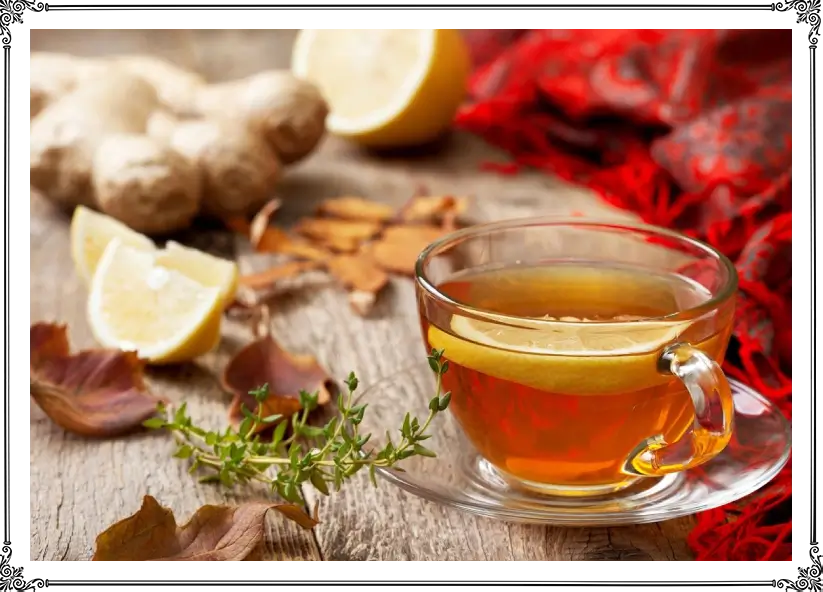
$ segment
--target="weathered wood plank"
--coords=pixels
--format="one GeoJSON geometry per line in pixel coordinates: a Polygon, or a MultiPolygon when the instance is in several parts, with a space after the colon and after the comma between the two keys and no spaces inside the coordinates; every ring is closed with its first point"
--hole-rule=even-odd
{"type": "MultiPolygon", "coordinates": [[[[684,539],[692,521],[686,519],[642,527],[571,529],[509,524],[478,518],[419,499],[382,482],[376,491],[361,475],[342,492],[319,500],[323,523],[310,535],[277,518],[270,518],[268,559],[493,560],[666,560],[690,558],[684,539]]],[[[199,485],[186,472],[185,464],[170,458],[171,442],[155,433],[106,442],[88,442],[66,435],[31,405],[31,483],[32,559],[88,559],[97,532],[137,509],[143,494],[152,493],[184,520],[201,504],[242,498],[249,492],[223,493],[216,488],[199,485]]],[[[398,205],[422,183],[433,191],[474,195],[474,216],[486,220],[575,211],[632,218],[629,214],[615,212],[586,192],[535,173],[506,178],[477,171],[480,161],[505,157],[469,135],[455,134],[431,150],[378,157],[329,138],[315,155],[287,172],[277,192],[286,203],[277,220],[285,226],[313,210],[320,200],[345,193],[362,195],[398,205]]],[[[290,350],[313,353],[338,379],[354,369],[366,387],[422,356],[412,282],[394,278],[370,319],[359,318],[350,311],[345,294],[330,284],[278,298],[272,321],[274,333],[290,350]]],[[[32,31],[32,50],[67,51],[83,55],[147,51],[196,69],[210,80],[232,79],[264,68],[287,67],[292,31],[32,31]]],[[[83,347],[94,344],[85,324],[85,288],[74,275],[67,253],[67,219],[33,198],[31,234],[31,320],[57,319],[70,322],[73,344],[83,347]]],[[[247,327],[228,321],[220,352],[189,366],[152,375],[153,383],[175,401],[186,399],[196,419],[222,426],[228,400],[214,379],[229,353],[250,338],[247,327]]],[[[231,239],[217,231],[188,233],[186,241],[227,254],[234,252],[231,239]]],[[[237,259],[245,271],[265,266],[269,257],[251,254],[242,238],[236,246],[237,259]]]]}

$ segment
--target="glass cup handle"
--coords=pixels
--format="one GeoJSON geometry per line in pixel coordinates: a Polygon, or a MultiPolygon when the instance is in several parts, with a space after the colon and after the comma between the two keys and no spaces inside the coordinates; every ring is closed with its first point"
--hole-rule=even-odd
{"type": "Polygon", "coordinates": [[[686,343],[678,343],[669,346],[663,351],[658,361],[658,369],[661,373],[674,375],[682,381],[691,398],[695,413],[695,420],[692,429],[675,442],[666,442],[662,434],[647,438],[632,451],[624,467],[626,473],[643,476],[658,476],[690,469],[706,462],[721,452],[729,442],[732,433],[734,409],[730,386],[719,365],[706,354],[686,343]]]}

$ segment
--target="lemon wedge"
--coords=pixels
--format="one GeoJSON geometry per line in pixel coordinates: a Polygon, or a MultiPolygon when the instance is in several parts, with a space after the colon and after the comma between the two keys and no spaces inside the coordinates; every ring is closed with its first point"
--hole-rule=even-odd
{"type": "Polygon", "coordinates": [[[316,84],[331,108],[326,124],[331,132],[365,146],[378,147],[396,147],[416,145],[432,140],[448,128],[466,93],[470,64],[467,48],[459,32],[455,30],[306,30],[299,32],[293,48],[292,70],[295,75],[316,84]]]}
{"type": "Polygon", "coordinates": [[[174,241],[168,241],[163,250],[157,252],[155,259],[156,264],[176,271],[188,277],[205,286],[218,288],[225,306],[231,303],[237,290],[238,280],[238,269],[235,263],[192,248],[186,247],[174,241]]]}
{"type": "Polygon", "coordinates": [[[156,364],[188,361],[213,349],[219,341],[223,302],[220,289],[203,285],[177,271],[156,264],[154,253],[134,249],[115,237],[108,243],[92,278],[87,312],[92,332],[101,345],[128,351],[136,351],[140,357],[156,364]]]}
{"type": "Polygon", "coordinates": [[[112,239],[119,238],[123,244],[139,250],[148,251],[154,250],[155,246],[151,239],[131,229],[120,221],[82,206],[78,206],[74,211],[71,222],[70,233],[71,255],[77,272],[87,283],[91,280],[100,259],[106,247],[112,239]]]}
{"type": "Polygon", "coordinates": [[[672,379],[657,370],[657,361],[662,348],[676,340],[689,326],[688,322],[639,321],[619,323],[605,322],[588,322],[582,319],[561,321],[550,319],[531,322],[522,320],[519,327],[501,324],[503,320],[486,321],[455,315],[451,319],[450,333],[431,325],[427,335],[431,346],[445,351],[445,357],[457,364],[485,374],[543,390],[565,394],[615,394],[654,386],[672,379]]]}

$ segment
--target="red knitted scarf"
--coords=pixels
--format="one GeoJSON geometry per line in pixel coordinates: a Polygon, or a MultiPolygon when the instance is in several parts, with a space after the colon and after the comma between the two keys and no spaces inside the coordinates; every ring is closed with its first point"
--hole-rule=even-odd
{"type": "MultiPolygon", "coordinates": [[[[466,33],[475,67],[470,86],[471,100],[458,115],[456,124],[511,153],[511,163],[483,163],[485,168],[512,175],[525,165],[595,189],[609,203],[638,213],[646,222],[675,229],[708,242],[735,261],[741,281],[736,327],[724,370],[768,396],[791,420],[791,32],[787,30],[732,31],[578,30],[479,30],[466,33]]],[[[688,540],[698,560],[789,560],[791,555],[791,464],[763,490],[745,500],[699,514],[688,540]]]]}

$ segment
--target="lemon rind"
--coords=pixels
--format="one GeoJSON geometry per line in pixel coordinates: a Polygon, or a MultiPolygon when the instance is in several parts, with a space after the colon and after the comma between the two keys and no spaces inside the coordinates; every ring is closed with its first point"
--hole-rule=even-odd
{"type": "MultiPolygon", "coordinates": [[[[598,350],[585,348],[569,349],[560,349],[544,348],[513,343],[503,343],[492,339],[471,324],[478,322],[491,323],[487,321],[477,321],[464,316],[453,315],[450,326],[455,335],[476,344],[510,352],[543,355],[583,357],[603,357],[648,354],[674,341],[688,326],[689,322],[670,323],[649,321],[645,322],[634,321],[630,325],[644,328],[659,327],[662,335],[657,339],[638,342],[636,347],[598,350]]],[[[596,327],[598,331],[613,328],[618,333],[625,328],[627,323],[598,323],[594,325],[589,323],[559,322],[539,320],[535,322],[535,332],[543,328],[548,329],[553,326],[560,328],[578,327],[582,331],[596,327]]],[[[522,331],[530,331],[524,327],[522,331]]]]}

